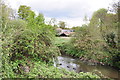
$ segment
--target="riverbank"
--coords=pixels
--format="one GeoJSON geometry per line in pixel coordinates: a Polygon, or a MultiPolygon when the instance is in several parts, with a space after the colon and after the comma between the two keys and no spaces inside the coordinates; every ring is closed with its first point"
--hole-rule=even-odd
{"type": "MultiPolygon", "coordinates": [[[[98,61],[98,59],[94,57],[95,58],[91,58],[92,56],[93,55],[89,56],[89,54],[87,57],[86,52],[82,52],[77,50],[71,42],[72,38],[71,37],[69,38],[65,38],[57,37],[58,42],[57,40],[56,42],[58,43],[54,43],[59,47],[61,55],[64,55],[69,57],[69,56],[73,58],[78,60],[79,61],[84,63],[90,66],[94,67],[98,66],[98,69],[100,67],[104,67],[102,71],[104,75],[111,74],[113,74],[112,73],[112,69],[114,74],[117,74],[113,76],[116,76],[114,77],[111,75],[111,77],[109,76],[111,78],[118,78],[118,76],[120,73],[118,68],[112,65],[107,63],[108,62],[104,63],[106,61],[100,61],[102,60],[101,57],[98,61]],[[107,72],[109,73],[104,73],[107,72]],[[115,73],[114,72],[115,70],[115,73]]],[[[93,56],[95,56],[94,54],[93,56]]],[[[99,70],[98,72],[100,72],[99,70]]]]}
{"type": "Polygon", "coordinates": [[[78,60],[90,65],[93,66],[99,65],[100,66],[107,66],[112,68],[120,72],[120,69],[116,67],[106,64],[103,63],[95,60],[90,59],[90,60],[86,58],[82,57],[78,57],[67,54],[63,51],[59,51],[61,52],[61,55],[70,57],[78,60]]]}
{"type": "Polygon", "coordinates": [[[62,39],[64,38],[58,37],[57,36],[57,41],[55,42],[56,46],[58,46],[60,50],[61,54],[70,56],[76,58],[78,58],[82,61],[87,63],[91,63],[91,65],[103,65],[110,66],[118,70],[120,70],[119,65],[118,66],[114,65],[113,60],[114,62],[114,58],[113,54],[111,54],[106,51],[98,51],[94,49],[92,50],[91,48],[90,53],[86,50],[76,49],[78,48],[76,48],[74,43],[72,43],[72,40],[75,38],[70,37],[69,39],[69,37],[62,39]]]}
{"type": "Polygon", "coordinates": [[[47,63],[42,61],[38,59],[33,59],[25,58],[27,59],[22,60],[24,59],[20,60],[16,60],[15,62],[9,64],[12,66],[12,69],[8,68],[11,70],[13,69],[13,72],[9,72],[12,74],[7,74],[11,76],[11,78],[81,78],[81,79],[83,78],[89,80],[94,79],[92,78],[96,79],[101,78],[95,74],[89,72],[87,73],[80,72],[82,73],[71,72],[65,69],[60,69],[56,67],[53,66],[53,63],[47,63]]]}
{"type": "Polygon", "coordinates": [[[118,73],[120,72],[115,69],[109,66],[105,66],[104,64],[104,66],[100,65],[91,65],[89,62],[89,64],[80,60],[77,58],[73,58],[69,56],[63,55],[60,56],[58,56],[56,61],[54,61],[55,66],[59,68],[63,68],[67,70],[76,72],[77,73],[84,72],[84,73],[88,72],[95,73],[102,78],[117,78],[115,79],[119,78],[118,73]]]}

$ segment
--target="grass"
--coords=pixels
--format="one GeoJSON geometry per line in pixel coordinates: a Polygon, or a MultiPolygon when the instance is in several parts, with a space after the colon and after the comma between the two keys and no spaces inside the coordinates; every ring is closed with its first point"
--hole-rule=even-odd
{"type": "Polygon", "coordinates": [[[61,44],[68,43],[71,39],[71,37],[55,37],[55,41],[54,44],[61,44]]]}

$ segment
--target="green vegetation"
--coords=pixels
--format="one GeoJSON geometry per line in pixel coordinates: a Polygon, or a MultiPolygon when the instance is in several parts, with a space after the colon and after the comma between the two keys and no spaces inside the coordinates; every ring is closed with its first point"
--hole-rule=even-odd
{"type": "Polygon", "coordinates": [[[40,14],[37,16],[28,6],[22,5],[19,7],[18,14],[19,18],[14,18],[17,16],[11,16],[15,14],[11,12],[14,11],[11,9],[0,0],[0,4],[1,4],[0,8],[2,11],[0,14],[0,37],[0,43],[2,46],[0,56],[1,61],[2,65],[0,65],[0,78],[89,78],[87,79],[95,78],[99,78],[96,74],[90,73],[80,73],[70,72],[63,69],[59,69],[53,66],[53,59],[59,55],[60,55],[60,52],[58,47],[54,44],[55,34],[55,27],[45,24],[44,20],[44,16],[41,14],[40,14]],[[1,58],[2,56],[2,60],[1,58]]]}
{"type": "Polygon", "coordinates": [[[59,69],[53,66],[50,66],[50,65],[43,62],[39,60],[34,60],[29,59],[25,60],[18,60],[12,63],[11,61],[10,66],[12,66],[12,68],[14,72],[12,72],[6,73],[8,74],[4,77],[19,78],[89,78],[87,79],[95,78],[99,78],[96,74],[92,73],[84,73],[82,72],[78,74],[78,73],[66,71],[65,69],[59,69]],[[21,64],[23,65],[20,65],[21,64]]]}
{"type": "Polygon", "coordinates": [[[59,27],[63,29],[65,28],[66,24],[65,22],[61,21],[59,21],[59,27]]]}
{"type": "MultiPolygon", "coordinates": [[[[81,27],[74,27],[76,33],[74,37],[71,38],[55,37],[56,31],[55,32],[56,27],[55,20],[53,18],[49,24],[45,24],[44,17],[44,15],[40,13],[37,15],[32,11],[30,7],[23,5],[20,6],[18,12],[18,17],[14,16],[14,11],[6,5],[4,3],[2,0],[0,0],[0,30],[0,47],[1,45],[0,50],[0,78],[87,78],[91,80],[91,78],[100,78],[100,77],[93,73],[87,73],[79,72],[81,73],[70,72],[66,70],[62,69],[59,69],[53,66],[53,59],[55,58],[63,52],[64,53],[75,57],[84,58],[84,60],[92,60],[95,62],[110,65],[115,67],[120,68],[120,52],[118,49],[120,46],[118,43],[120,41],[118,37],[118,31],[117,33],[119,22],[116,16],[120,14],[117,10],[115,14],[111,13],[108,13],[106,9],[101,9],[95,12],[92,17],[89,24],[86,24],[81,27]]],[[[60,22],[59,25],[61,28],[65,28],[65,22],[60,22]]],[[[116,6],[115,9],[116,11],[116,6]]]]}
{"type": "Polygon", "coordinates": [[[117,14],[109,13],[108,13],[106,9],[99,9],[98,11],[94,12],[94,13],[91,19],[89,24],[86,24],[80,27],[74,27],[76,33],[74,38],[72,38],[71,42],[67,43],[66,43],[60,47],[62,51],[66,54],[76,57],[83,59],[81,60],[90,61],[94,61],[92,62],[105,65],[110,65],[116,67],[116,68],[120,68],[120,56],[119,45],[118,30],[119,26],[119,22],[117,18],[118,12],[115,13],[117,14]]]}
{"type": "Polygon", "coordinates": [[[72,37],[55,37],[55,41],[54,44],[56,45],[60,45],[70,42],[70,41],[72,37]]]}

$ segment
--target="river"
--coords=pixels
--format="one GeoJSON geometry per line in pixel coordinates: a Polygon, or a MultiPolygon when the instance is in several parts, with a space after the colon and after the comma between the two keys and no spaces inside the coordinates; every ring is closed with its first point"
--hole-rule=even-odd
{"type": "Polygon", "coordinates": [[[74,71],[78,73],[81,72],[93,72],[101,76],[102,75],[103,75],[109,78],[120,78],[120,74],[118,70],[113,68],[109,66],[97,65],[92,65],[84,62],[77,58],[78,59],[74,58],[68,56],[62,55],[60,56],[58,56],[57,59],[54,60],[54,66],[60,68],[64,68],[70,71],[74,71]]]}

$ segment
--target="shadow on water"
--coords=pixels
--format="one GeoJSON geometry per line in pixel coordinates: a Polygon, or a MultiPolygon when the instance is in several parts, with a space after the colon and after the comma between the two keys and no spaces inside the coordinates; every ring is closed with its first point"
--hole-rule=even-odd
{"type": "Polygon", "coordinates": [[[91,65],[79,60],[80,59],[75,59],[68,56],[62,55],[63,56],[58,56],[56,60],[54,62],[54,66],[60,68],[64,68],[70,71],[74,71],[78,73],[81,72],[96,72],[96,74],[101,75],[102,74],[106,76],[106,77],[113,78],[119,78],[120,74],[119,76],[119,71],[109,66],[95,65],[91,65]]]}

